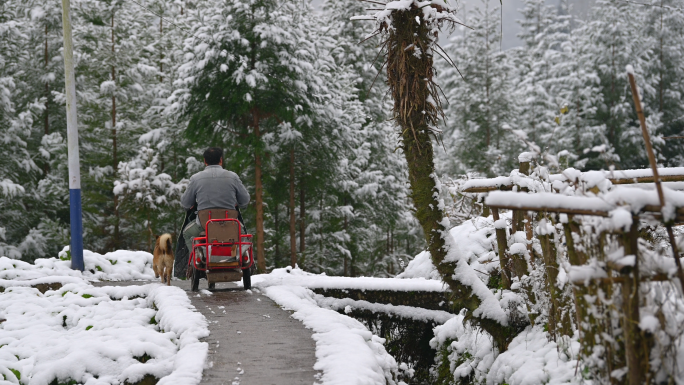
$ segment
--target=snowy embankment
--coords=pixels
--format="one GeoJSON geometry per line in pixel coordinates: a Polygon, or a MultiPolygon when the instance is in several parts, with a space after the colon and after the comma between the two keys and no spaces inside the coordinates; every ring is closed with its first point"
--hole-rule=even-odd
{"type": "MultiPolygon", "coordinates": [[[[455,383],[464,378],[474,378],[476,383],[521,385],[545,383],[558,384],[580,382],[576,372],[579,343],[576,338],[555,342],[550,340],[542,326],[529,327],[513,340],[506,352],[497,355],[490,336],[464,322],[464,316],[416,307],[400,306],[326,297],[313,293],[312,288],[408,291],[445,291],[427,252],[422,252],[411,261],[404,272],[396,278],[349,278],[310,274],[298,269],[278,269],[267,275],[253,276],[253,285],[285,309],[293,311],[292,317],[303,322],[306,327],[312,329],[316,343],[316,369],[324,372],[321,381],[325,384],[395,384],[398,371],[398,362],[385,351],[384,339],[374,335],[359,321],[340,312],[350,313],[352,309],[392,314],[416,320],[432,320],[439,324],[434,330],[435,335],[430,344],[437,351],[446,351],[447,362],[441,362],[439,353],[435,365],[445,365],[453,375],[455,383]]],[[[493,247],[494,228],[492,219],[480,218],[452,229],[451,233],[458,242],[457,251],[468,261],[483,281],[496,260],[493,247]]],[[[509,297],[500,293],[492,293],[504,309],[509,297]]]]}
{"type": "MultiPolygon", "coordinates": [[[[437,364],[447,368],[452,375],[455,383],[469,378],[472,383],[521,385],[581,383],[582,378],[577,372],[577,358],[579,354],[579,337],[576,333],[572,338],[562,338],[557,342],[551,340],[543,325],[529,326],[512,341],[505,352],[497,354],[490,336],[464,322],[464,315],[456,315],[434,329],[435,336],[430,343],[433,349],[447,353],[446,362],[442,362],[439,354],[437,364]]],[[[450,254],[457,255],[469,264],[483,284],[489,279],[490,274],[494,274],[499,263],[495,250],[496,246],[495,223],[492,217],[484,218],[478,217],[466,221],[450,230],[454,243],[450,254]]],[[[399,277],[439,279],[436,269],[431,260],[429,252],[423,252],[416,256],[399,277]]],[[[491,290],[493,297],[499,300],[499,306],[509,314],[512,305],[517,307],[519,303],[514,293],[491,290]]]]}
{"type": "Polygon", "coordinates": [[[316,362],[314,369],[322,371],[321,383],[326,384],[403,384],[395,381],[399,368],[397,362],[384,348],[384,339],[374,335],[360,322],[353,318],[339,313],[338,310],[344,309],[348,312],[352,308],[382,312],[388,312],[411,318],[424,319],[436,319],[441,323],[450,318],[448,313],[400,306],[385,305],[347,299],[332,299],[314,293],[311,288],[409,291],[413,290],[426,291],[444,291],[445,287],[441,282],[423,279],[399,279],[331,277],[307,273],[299,269],[288,268],[277,269],[267,275],[257,275],[252,278],[252,285],[287,310],[293,311],[292,317],[301,321],[305,326],[313,331],[313,338],[316,343],[316,362]]]}
{"type": "Polygon", "coordinates": [[[35,264],[0,257],[0,375],[0,384],[20,384],[45,385],[72,381],[87,385],[135,383],[150,375],[160,379],[158,384],[199,384],[204,362],[208,349],[207,343],[198,341],[209,334],[205,318],[195,310],[183,290],[154,283],[140,286],[116,287],[112,286],[94,287],[88,282],[95,280],[149,280],[155,278],[151,268],[152,255],[144,252],[119,251],[103,255],[85,251],[86,272],[70,270],[70,261],[58,259],[38,259],[35,264]],[[53,284],[44,293],[34,286],[53,284]]]}

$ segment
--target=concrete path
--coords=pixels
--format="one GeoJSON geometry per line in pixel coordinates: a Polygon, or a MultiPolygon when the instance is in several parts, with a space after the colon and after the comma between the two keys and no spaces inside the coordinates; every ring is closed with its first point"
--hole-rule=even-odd
{"type": "MultiPolygon", "coordinates": [[[[305,328],[301,322],[290,317],[290,313],[283,310],[269,298],[254,290],[250,293],[245,291],[231,283],[218,283],[211,295],[200,292],[189,292],[190,282],[173,280],[172,284],[186,290],[194,306],[205,316],[209,323],[210,335],[205,341],[209,343],[209,351],[203,374],[202,384],[218,385],[286,385],[313,384],[320,374],[312,368],[315,362],[315,346],[311,331],[305,328]]],[[[120,285],[136,285],[145,284],[150,282],[100,282],[95,286],[120,285]]],[[[200,289],[207,289],[206,280],[200,280],[200,289]]]]}

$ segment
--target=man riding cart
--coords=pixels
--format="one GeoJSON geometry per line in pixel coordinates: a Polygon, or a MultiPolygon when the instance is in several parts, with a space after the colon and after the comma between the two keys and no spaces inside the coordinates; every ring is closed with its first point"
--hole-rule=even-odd
{"type": "Polygon", "coordinates": [[[187,277],[191,279],[191,290],[197,291],[200,278],[206,278],[210,289],[215,287],[215,282],[223,282],[243,280],[245,290],[251,287],[251,268],[253,264],[252,243],[252,235],[247,234],[239,209],[246,207],[250,199],[249,194],[236,173],[223,169],[223,149],[212,147],[204,152],[205,169],[193,175],[181,200],[182,207],[188,211],[187,224],[182,228],[182,235],[189,253],[187,277]],[[188,220],[195,213],[195,220],[188,220]]]}

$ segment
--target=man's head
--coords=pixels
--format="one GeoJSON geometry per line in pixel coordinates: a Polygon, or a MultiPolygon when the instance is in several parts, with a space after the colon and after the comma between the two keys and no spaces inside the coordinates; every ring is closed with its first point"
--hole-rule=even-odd
{"type": "Polygon", "coordinates": [[[204,157],[204,161],[206,165],[222,165],[223,157],[223,150],[220,148],[214,147],[206,149],[203,155],[204,157]]]}

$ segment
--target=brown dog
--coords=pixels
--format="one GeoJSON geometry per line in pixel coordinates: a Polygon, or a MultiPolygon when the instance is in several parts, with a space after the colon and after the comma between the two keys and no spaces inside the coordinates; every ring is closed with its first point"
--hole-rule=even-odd
{"type": "Polygon", "coordinates": [[[156,238],[155,248],[153,254],[153,269],[155,273],[155,277],[157,278],[161,276],[161,282],[170,285],[171,276],[174,263],[174,257],[171,239],[172,238],[170,234],[166,233],[156,238]]]}

